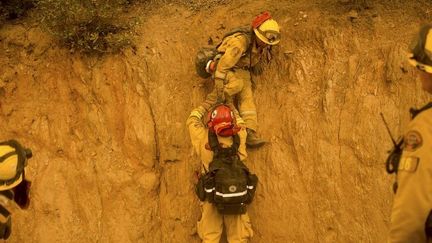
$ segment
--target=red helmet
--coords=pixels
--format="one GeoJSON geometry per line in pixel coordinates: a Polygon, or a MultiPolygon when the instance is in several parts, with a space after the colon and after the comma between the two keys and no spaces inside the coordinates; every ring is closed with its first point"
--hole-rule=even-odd
{"type": "Polygon", "coordinates": [[[214,107],[212,111],[208,113],[208,128],[213,130],[216,134],[223,137],[227,137],[235,135],[240,129],[241,128],[237,126],[235,117],[233,111],[226,105],[221,105],[214,107]]]}

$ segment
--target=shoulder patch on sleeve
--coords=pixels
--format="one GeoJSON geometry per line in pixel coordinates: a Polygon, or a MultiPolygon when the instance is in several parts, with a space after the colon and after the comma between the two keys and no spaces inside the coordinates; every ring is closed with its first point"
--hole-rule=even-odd
{"type": "Polygon", "coordinates": [[[239,47],[234,47],[233,49],[232,47],[231,53],[232,57],[236,57],[240,55],[241,55],[241,51],[239,47]]]}
{"type": "Polygon", "coordinates": [[[404,171],[412,173],[416,171],[420,160],[418,157],[411,156],[409,157],[402,157],[399,164],[398,171],[404,171]]]}
{"type": "Polygon", "coordinates": [[[421,134],[417,131],[415,130],[409,130],[404,137],[404,150],[411,152],[413,152],[422,146],[423,141],[422,138],[421,134]]]}

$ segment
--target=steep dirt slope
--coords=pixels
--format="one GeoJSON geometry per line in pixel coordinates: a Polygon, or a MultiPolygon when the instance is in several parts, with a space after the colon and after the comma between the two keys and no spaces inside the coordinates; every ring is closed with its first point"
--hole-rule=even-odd
{"type": "Polygon", "coordinates": [[[102,63],[95,60],[85,60],[70,55],[65,51],[51,46],[51,41],[34,29],[27,30],[21,27],[11,27],[3,30],[2,37],[8,36],[7,41],[3,41],[5,53],[2,57],[2,82],[1,123],[2,138],[17,137],[33,149],[35,156],[30,163],[29,174],[33,181],[33,205],[28,212],[17,212],[14,218],[16,224],[13,240],[19,242],[33,241],[40,242],[86,242],[97,241],[101,242],[148,241],[157,240],[159,231],[152,232],[159,220],[157,193],[158,183],[158,149],[152,108],[142,74],[130,66],[126,58],[117,56],[105,59],[102,63]]]}
{"type": "Polygon", "coordinates": [[[391,145],[378,114],[381,110],[385,114],[394,133],[401,133],[409,118],[407,110],[411,105],[420,105],[430,98],[421,91],[412,69],[403,62],[407,45],[420,22],[430,18],[428,10],[432,5],[425,2],[410,4],[394,2],[387,5],[374,4],[372,9],[362,10],[352,22],[349,17],[350,6],[329,1],[259,1],[234,1],[230,4],[196,12],[172,4],[147,14],[140,27],[137,48],[104,58],[85,58],[60,48],[34,24],[17,24],[4,27],[0,32],[0,65],[0,139],[17,138],[33,149],[35,155],[28,168],[34,187],[32,205],[28,211],[14,210],[14,231],[10,242],[199,242],[195,229],[195,223],[199,217],[199,205],[193,193],[193,171],[199,169],[199,159],[193,156],[185,121],[191,110],[202,102],[211,85],[194,74],[193,53],[211,37],[215,42],[230,28],[248,23],[252,16],[264,9],[270,10],[283,27],[283,39],[264,75],[256,78],[256,96],[261,132],[271,143],[262,149],[251,151],[248,163],[260,178],[258,194],[250,213],[255,232],[254,242],[383,242],[386,234],[392,198],[390,177],[386,175],[383,168],[386,151],[391,145]]]}

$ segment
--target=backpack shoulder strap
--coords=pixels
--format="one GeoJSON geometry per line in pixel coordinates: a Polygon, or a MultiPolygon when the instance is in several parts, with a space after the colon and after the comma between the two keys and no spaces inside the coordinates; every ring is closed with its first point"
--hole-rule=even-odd
{"type": "Polygon", "coordinates": [[[247,40],[248,47],[250,47],[252,42],[252,35],[253,31],[252,30],[249,26],[244,26],[242,27],[238,27],[231,30],[225,34],[220,42],[216,45],[216,49],[221,45],[226,38],[235,34],[240,33],[244,34],[246,36],[247,40]]]}
{"type": "Polygon", "coordinates": [[[208,133],[208,143],[210,147],[210,148],[213,152],[217,154],[219,150],[220,147],[218,139],[216,134],[213,130],[212,132],[209,128],[208,133]]]}
{"type": "Polygon", "coordinates": [[[235,151],[239,151],[238,150],[240,146],[240,138],[238,134],[235,134],[233,137],[233,145],[231,146],[233,150],[234,149],[235,151]]]}
{"type": "Polygon", "coordinates": [[[230,148],[222,148],[219,143],[216,133],[213,131],[209,130],[208,133],[208,143],[210,147],[210,148],[214,153],[214,157],[220,157],[220,156],[224,157],[236,155],[240,145],[240,138],[238,134],[235,134],[233,137],[232,135],[233,143],[230,148]]]}

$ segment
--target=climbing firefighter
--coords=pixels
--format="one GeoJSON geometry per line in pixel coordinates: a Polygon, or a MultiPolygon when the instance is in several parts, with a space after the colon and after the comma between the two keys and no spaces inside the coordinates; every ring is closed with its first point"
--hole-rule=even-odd
{"type": "Polygon", "coordinates": [[[198,108],[193,110],[187,120],[187,124],[194,150],[201,159],[202,167],[202,173],[198,181],[196,190],[199,198],[202,202],[202,216],[197,225],[197,233],[204,243],[219,243],[224,228],[225,227],[228,243],[240,243],[247,242],[253,234],[249,217],[246,211],[246,207],[252,200],[257,182],[257,177],[251,173],[243,163],[247,155],[245,142],[247,136],[243,120],[229,106],[220,104],[212,107],[207,115],[198,108]]]}
{"type": "Polygon", "coordinates": [[[215,87],[211,96],[210,103],[205,103],[201,106],[206,110],[217,101],[233,102],[234,95],[238,103],[238,110],[246,125],[247,137],[246,143],[248,147],[261,147],[266,141],[258,137],[256,133],[258,127],[257,120],[257,114],[252,91],[252,80],[251,72],[255,74],[261,74],[262,70],[262,63],[269,61],[271,57],[271,47],[278,44],[281,38],[279,25],[271,16],[268,12],[264,12],[256,17],[252,23],[252,27],[237,28],[226,34],[221,42],[214,51],[214,55],[210,54],[211,58],[207,58],[207,55],[202,53],[197,57],[197,72],[203,77],[212,76],[215,82],[215,87]]]}
{"type": "Polygon", "coordinates": [[[22,209],[28,208],[30,200],[29,199],[30,182],[25,179],[25,168],[27,164],[27,160],[33,156],[31,150],[23,147],[16,140],[8,140],[10,141],[0,142],[0,239],[8,239],[11,233],[11,215],[8,209],[11,205],[12,200],[22,209]]]}
{"type": "MultiPolygon", "coordinates": [[[[392,211],[391,218],[389,238],[388,242],[408,242],[412,243],[423,242],[429,242],[432,238],[432,102],[431,102],[419,110],[411,109],[412,120],[408,125],[403,137],[401,149],[399,155],[393,154],[393,168],[395,168],[397,184],[392,211]]],[[[420,30],[418,36],[411,47],[409,59],[410,63],[417,68],[417,72],[421,81],[423,90],[432,94],[432,25],[425,25],[420,30]]]]}

